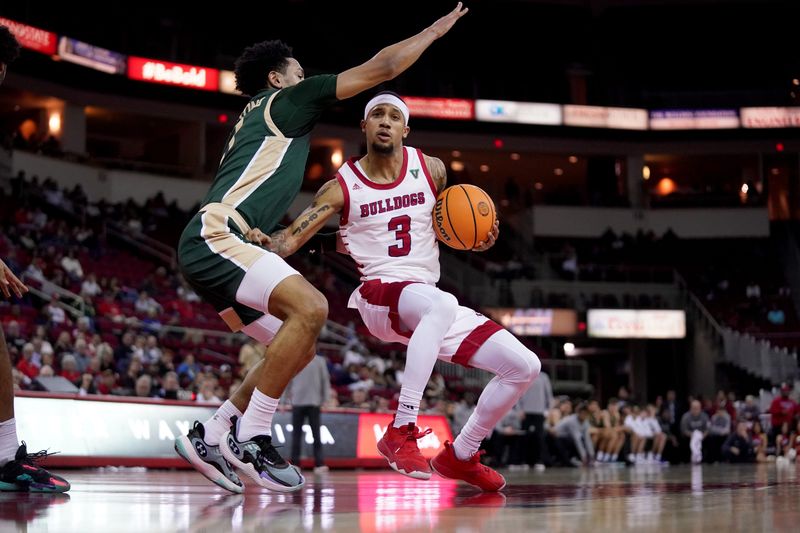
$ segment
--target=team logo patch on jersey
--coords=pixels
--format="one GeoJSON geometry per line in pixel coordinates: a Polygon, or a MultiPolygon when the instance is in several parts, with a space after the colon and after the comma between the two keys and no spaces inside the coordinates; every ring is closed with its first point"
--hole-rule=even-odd
{"type": "Polygon", "coordinates": [[[362,187],[357,184],[359,183],[353,183],[352,190],[360,190],[362,187]]]}
{"type": "Polygon", "coordinates": [[[477,208],[478,208],[478,212],[483,216],[487,216],[491,210],[486,202],[481,201],[480,203],[479,201],[477,208]]]}
{"type": "Polygon", "coordinates": [[[417,179],[418,177],[419,169],[411,169],[410,171],[414,178],[417,179]]]}

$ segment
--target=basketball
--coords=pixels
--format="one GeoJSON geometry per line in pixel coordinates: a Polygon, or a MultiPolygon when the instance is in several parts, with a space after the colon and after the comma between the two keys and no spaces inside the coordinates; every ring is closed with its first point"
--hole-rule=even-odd
{"type": "Polygon", "coordinates": [[[493,202],[487,193],[477,186],[471,185],[454,185],[446,189],[438,196],[433,213],[433,221],[434,229],[438,239],[451,248],[462,250],[472,250],[482,241],[487,239],[496,220],[496,210],[493,202]]]}

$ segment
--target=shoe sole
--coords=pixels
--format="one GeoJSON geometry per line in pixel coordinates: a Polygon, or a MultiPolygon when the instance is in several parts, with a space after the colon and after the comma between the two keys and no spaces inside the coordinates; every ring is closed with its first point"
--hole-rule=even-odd
{"type": "Polygon", "coordinates": [[[414,471],[409,473],[403,470],[398,468],[396,462],[392,462],[381,450],[378,446],[377,450],[380,455],[386,460],[391,468],[397,472],[408,477],[421,480],[428,480],[432,477],[432,472],[424,472],[414,471]]]}
{"type": "Polygon", "coordinates": [[[221,436],[219,446],[222,454],[231,464],[244,473],[256,483],[262,487],[273,491],[286,493],[295,492],[303,488],[305,484],[305,477],[300,474],[302,481],[299,485],[293,486],[288,486],[276,483],[261,477],[252,464],[245,463],[239,460],[229,448],[227,444],[227,440],[230,430],[221,436]]]}
{"type": "Polygon", "coordinates": [[[459,477],[447,475],[443,473],[438,469],[436,467],[432,459],[430,462],[431,469],[435,472],[440,476],[447,479],[453,479],[463,481],[475,487],[480,489],[485,492],[497,492],[505,488],[508,482],[503,477],[503,485],[498,488],[490,488],[488,489],[459,477]]]}
{"type": "Polygon", "coordinates": [[[67,481],[66,487],[52,487],[54,488],[39,486],[40,487],[32,486],[23,486],[13,483],[0,482],[0,492],[16,492],[39,493],[49,493],[53,494],[60,493],[64,493],[70,490],[71,486],[67,481]]]}
{"type": "Polygon", "coordinates": [[[200,473],[207,479],[216,485],[233,493],[240,494],[244,492],[244,487],[237,485],[229,480],[215,468],[204,461],[196,452],[194,447],[186,435],[181,435],[175,442],[175,449],[176,453],[189,463],[196,471],[200,473]]]}

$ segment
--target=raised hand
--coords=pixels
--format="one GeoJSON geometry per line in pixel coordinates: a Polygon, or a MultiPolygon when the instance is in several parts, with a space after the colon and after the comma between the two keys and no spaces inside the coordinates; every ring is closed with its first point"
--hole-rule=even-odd
{"type": "Polygon", "coordinates": [[[462,8],[462,2],[458,2],[456,8],[448,14],[442,17],[432,24],[429,29],[435,33],[437,39],[446,34],[460,18],[466,14],[469,10],[468,8],[462,8]]]}
{"type": "Polygon", "coordinates": [[[0,290],[5,298],[10,298],[12,293],[20,299],[28,290],[27,286],[18,279],[2,260],[0,260],[0,290]]]}

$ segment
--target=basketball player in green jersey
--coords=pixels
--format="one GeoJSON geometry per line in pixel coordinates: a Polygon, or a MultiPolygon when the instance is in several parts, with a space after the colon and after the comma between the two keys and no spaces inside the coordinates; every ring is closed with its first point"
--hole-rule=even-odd
{"type": "Polygon", "coordinates": [[[177,249],[182,274],[198,293],[215,307],[230,328],[269,345],[263,362],[251,370],[240,389],[205,423],[196,422],[188,434],[176,440],[175,450],[211,481],[233,492],[243,492],[243,486],[231,464],[265,488],[285,492],[300,490],[305,481],[299,470],[285,461],[271,443],[271,422],[279,399],[291,378],[314,357],[313,347],[327,316],[327,302],[324,296],[277,255],[249,241],[248,235],[257,230],[271,232],[300,190],[310,143],[310,132],[323,111],[338,100],[349,98],[395,77],[410,67],[435,40],[443,36],[468,10],[459,2],[455,9],[418,34],[386,48],[365,63],[336,75],[315,76],[305,79],[301,65],[291,54],[291,49],[279,41],[267,41],[248,47],[234,65],[238,89],[251,97],[229,137],[214,182],[200,209],[184,230],[177,249]]]}

